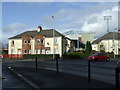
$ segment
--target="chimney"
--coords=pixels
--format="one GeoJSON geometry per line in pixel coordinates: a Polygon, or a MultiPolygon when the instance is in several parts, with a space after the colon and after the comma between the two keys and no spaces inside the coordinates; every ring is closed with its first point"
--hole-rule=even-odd
{"type": "Polygon", "coordinates": [[[82,42],[82,38],[80,37],[78,37],[78,40],[82,42]]]}
{"type": "Polygon", "coordinates": [[[38,26],[38,30],[37,30],[39,33],[42,29],[42,27],[40,26],[38,26]]]}

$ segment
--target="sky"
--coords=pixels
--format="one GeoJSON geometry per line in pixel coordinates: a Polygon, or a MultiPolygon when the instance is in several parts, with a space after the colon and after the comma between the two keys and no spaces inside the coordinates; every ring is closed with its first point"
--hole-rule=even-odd
{"type": "Polygon", "coordinates": [[[7,2],[7,0],[4,0],[2,3],[2,41],[3,39],[4,43],[7,43],[8,38],[16,35],[29,30],[36,30],[38,26],[42,26],[43,29],[48,29],[55,28],[55,29],[61,33],[72,30],[86,32],[91,32],[91,31],[95,32],[95,38],[98,38],[103,35],[107,33],[107,31],[106,22],[103,17],[106,16],[112,16],[112,18],[109,22],[109,25],[110,31],[114,31],[118,26],[118,3],[116,2],[7,2]],[[54,19],[51,17],[54,16],[54,19]],[[55,23],[55,27],[54,27],[54,23],[55,23]]]}

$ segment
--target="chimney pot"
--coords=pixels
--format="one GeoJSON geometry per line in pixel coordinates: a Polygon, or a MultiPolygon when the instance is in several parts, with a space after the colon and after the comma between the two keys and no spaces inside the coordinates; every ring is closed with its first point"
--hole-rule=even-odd
{"type": "Polygon", "coordinates": [[[37,30],[39,33],[42,29],[42,27],[40,26],[38,26],[38,30],[37,30]]]}

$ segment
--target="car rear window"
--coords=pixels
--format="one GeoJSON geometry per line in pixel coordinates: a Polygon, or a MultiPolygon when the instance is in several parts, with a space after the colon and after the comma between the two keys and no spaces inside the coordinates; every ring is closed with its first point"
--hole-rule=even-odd
{"type": "Polygon", "coordinates": [[[94,54],[93,55],[93,56],[97,56],[99,54],[96,53],[94,54]]]}
{"type": "Polygon", "coordinates": [[[99,53],[100,56],[107,56],[103,53],[99,53]]]}

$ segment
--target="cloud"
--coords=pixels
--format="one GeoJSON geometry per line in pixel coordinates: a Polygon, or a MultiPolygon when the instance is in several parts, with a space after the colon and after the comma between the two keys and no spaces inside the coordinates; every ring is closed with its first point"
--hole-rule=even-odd
{"type": "Polygon", "coordinates": [[[95,33],[95,37],[97,38],[101,36],[102,35],[107,33],[107,25],[106,20],[105,22],[103,16],[112,16],[112,18],[109,22],[109,30],[110,32],[114,31],[114,29],[118,27],[118,13],[117,6],[114,6],[110,11],[110,9],[102,11],[101,13],[92,14],[88,16],[88,19],[87,17],[82,27],[81,28],[82,31],[87,31],[85,32],[94,31],[95,33]]]}
{"type": "Polygon", "coordinates": [[[101,3],[97,4],[91,7],[87,8],[83,10],[82,8],[82,10],[66,9],[61,9],[59,10],[55,13],[54,14],[56,18],[56,23],[61,23],[63,24],[56,25],[56,29],[57,29],[61,32],[65,32],[66,29],[66,31],[73,30],[77,30],[81,31],[88,32],[92,31],[95,32],[95,38],[97,38],[101,36],[102,35],[107,33],[107,24],[103,17],[106,16],[112,16],[112,20],[110,20],[109,25],[110,31],[114,31],[114,29],[118,27],[118,6],[116,4],[118,3],[101,3]]]}
{"type": "Polygon", "coordinates": [[[14,23],[12,24],[11,24],[7,27],[3,28],[3,32],[9,32],[7,31],[11,32],[15,32],[20,30],[26,27],[26,25],[18,23],[14,23]]]}
{"type": "Polygon", "coordinates": [[[10,26],[4,27],[2,29],[2,36],[0,38],[2,38],[3,43],[7,43],[7,39],[12,36],[17,35],[17,34],[22,32],[26,30],[25,29],[26,25],[19,23],[14,23],[12,24],[8,25],[10,26]],[[22,31],[21,32],[21,30],[22,30],[22,31]]]}
{"type": "MultiPolygon", "coordinates": [[[[117,27],[118,18],[117,14],[118,8],[118,6],[114,6],[117,4],[115,3],[101,3],[103,2],[93,5],[88,5],[89,7],[88,6],[87,8],[87,3],[85,7],[84,5],[84,9],[75,9],[71,7],[72,8],[62,8],[53,13],[50,13],[49,16],[47,15],[42,18],[39,23],[43,28],[44,29],[54,28],[53,27],[53,23],[54,23],[51,17],[52,16],[54,15],[55,17],[55,29],[62,33],[66,31],[73,30],[86,31],[84,32],[94,31],[95,33],[95,38],[97,38],[106,33],[106,21],[104,21],[103,16],[107,15],[111,15],[112,17],[112,19],[109,24],[110,26],[110,31],[115,30],[113,29],[117,27]]],[[[34,25],[33,24],[29,25],[25,25],[20,23],[14,23],[4,28],[3,29],[3,40],[7,39],[7,38],[20,33],[24,31],[33,29],[35,27],[33,27],[34,25]],[[11,33],[12,31],[12,35],[11,33]]],[[[75,4],[78,5],[80,4],[75,4]]]]}

